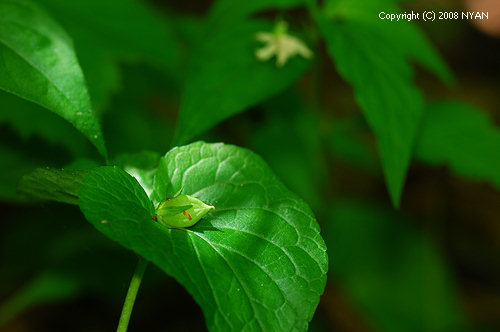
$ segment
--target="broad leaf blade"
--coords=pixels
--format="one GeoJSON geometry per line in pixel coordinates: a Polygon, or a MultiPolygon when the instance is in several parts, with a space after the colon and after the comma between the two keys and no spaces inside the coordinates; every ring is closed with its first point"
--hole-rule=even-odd
{"type": "Polygon", "coordinates": [[[158,153],[150,151],[141,151],[140,153],[124,154],[120,155],[115,159],[114,164],[120,167],[136,179],[149,197],[153,191],[153,183],[159,161],[161,157],[158,153]]]}
{"type": "Polygon", "coordinates": [[[56,113],[71,123],[93,143],[102,155],[106,157],[106,151],[99,124],[90,106],[90,101],[82,72],[78,64],[70,39],[63,30],[34,3],[24,0],[15,1],[11,0],[0,0],[0,11],[2,15],[0,19],[0,88],[41,105],[56,113]]]}
{"type": "Polygon", "coordinates": [[[327,42],[328,50],[342,76],[353,85],[356,91],[356,98],[368,122],[376,136],[382,164],[389,192],[394,206],[398,207],[412,151],[424,105],[420,90],[412,82],[412,71],[404,55],[391,39],[373,30],[370,26],[361,22],[348,21],[334,22],[321,17],[319,24],[327,42]]]}
{"type": "Polygon", "coordinates": [[[38,168],[33,173],[23,176],[20,182],[19,187],[20,192],[24,194],[46,200],[51,200],[78,205],[78,191],[82,184],[83,178],[88,171],[47,169],[38,168]]]}
{"type": "Polygon", "coordinates": [[[472,106],[463,103],[450,101],[436,103],[428,107],[417,142],[415,152],[416,159],[435,165],[445,163],[458,174],[481,180],[489,181],[498,188],[500,188],[500,129],[487,116],[484,112],[472,106]]]}
{"type": "Polygon", "coordinates": [[[256,41],[255,36],[257,32],[269,32],[273,29],[272,25],[264,22],[242,19],[236,24],[225,24],[206,27],[208,31],[200,41],[199,47],[195,52],[196,56],[193,60],[191,71],[187,81],[182,101],[177,129],[176,143],[181,144],[186,142],[231,116],[243,111],[249,107],[259,103],[283,90],[301,76],[308,67],[309,61],[299,57],[294,57],[281,68],[277,68],[274,59],[264,62],[257,60],[255,54],[256,49],[263,46],[256,41]]]}
{"type": "Polygon", "coordinates": [[[327,264],[326,249],[319,233],[319,228],[307,205],[284,187],[259,157],[247,150],[227,145],[197,143],[171,150],[161,161],[155,181],[154,197],[158,199],[166,197],[184,187],[184,192],[216,207],[215,211],[211,212],[193,227],[185,229],[169,229],[151,220],[154,212],[146,195],[135,180],[119,169],[107,167],[96,169],[87,176],[80,191],[80,206],[87,218],[102,232],[156,264],[186,287],[203,309],[209,329],[214,331],[245,330],[251,331],[270,330],[306,330],[325,285],[327,264]]]}

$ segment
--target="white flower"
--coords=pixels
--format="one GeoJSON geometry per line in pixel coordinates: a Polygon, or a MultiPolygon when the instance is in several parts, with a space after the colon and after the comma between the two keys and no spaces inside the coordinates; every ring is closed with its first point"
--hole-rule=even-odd
{"type": "Polygon", "coordinates": [[[313,53],[302,40],[287,34],[288,25],[284,20],[277,23],[273,32],[260,32],[256,34],[256,39],[261,42],[267,44],[261,48],[257,49],[255,53],[257,58],[261,61],[266,61],[276,55],[276,63],[278,67],[284,66],[289,59],[297,55],[299,55],[309,60],[313,55],[313,53]]]}

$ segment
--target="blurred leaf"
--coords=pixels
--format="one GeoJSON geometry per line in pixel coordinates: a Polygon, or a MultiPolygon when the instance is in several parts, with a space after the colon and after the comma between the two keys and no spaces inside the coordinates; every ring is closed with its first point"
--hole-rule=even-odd
{"type": "Polygon", "coordinates": [[[335,260],[330,272],[343,291],[357,308],[377,330],[386,332],[413,331],[465,331],[466,327],[457,291],[453,284],[453,279],[437,249],[426,235],[411,225],[405,217],[390,210],[358,202],[343,201],[338,203],[332,208],[330,221],[326,232],[328,247],[335,260]]]}
{"type": "Polygon", "coordinates": [[[0,91],[0,123],[6,123],[20,135],[22,139],[26,141],[31,138],[37,137],[41,137],[53,146],[64,146],[74,156],[81,156],[90,154],[93,148],[83,136],[69,123],[54,113],[47,111],[38,105],[2,91],[0,91]]]}
{"type": "Polygon", "coordinates": [[[249,151],[232,146],[200,142],[173,149],[161,161],[155,181],[155,198],[163,198],[184,186],[184,192],[216,206],[215,210],[190,229],[170,229],[152,221],[153,205],[136,181],[121,169],[109,167],[99,168],[87,174],[80,192],[80,206],[85,215],[97,229],[156,264],[186,287],[203,309],[209,330],[305,330],[313,314],[325,285],[327,264],[324,244],[319,234],[319,228],[307,205],[284,187],[260,158],[249,151]]]}
{"type": "Polygon", "coordinates": [[[398,52],[401,52],[410,58],[415,60],[433,73],[445,83],[450,84],[454,82],[454,77],[446,63],[417,25],[406,20],[402,20],[398,22],[385,20],[381,20],[378,15],[383,11],[393,13],[404,13],[395,5],[404,2],[408,2],[408,0],[327,0],[325,11],[327,16],[340,20],[346,19],[350,21],[360,22],[368,26],[378,34],[391,41],[392,43],[391,47],[398,48],[398,52]]]}
{"type": "Polygon", "coordinates": [[[164,154],[169,148],[172,141],[175,123],[175,113],[178,109],[178,104],[170,105],[171,99],[177,98],[162,93],[171,89],[165,81],[162,75],[151,69],[143,66],[135,66],[133,67],[123,67],[123,92],[113,100],[112,106],[103,116],[103,129],[106,134],[108,148],[111,156],[127,153],[138,153],[144,150],[148,150],[164,154]]]}
{"type": "Polygon", "coordinates": [[[394,206],[398,208],[407,170],[411,157],[411,153],[423,110],[423,99],[419,90],[412,82],[412,72],[404,53],[392,40],[372,29],[370,25],[348,20],[338,22],[330,21],[323,17],[318,21],[327,42],[328,50],[342,76],[355,87],[357,99],[369,124],[376,136],[382,164],[389,192],[394,206]]]}
{"type": "Polygon", "coordinates": [[[351,117],[349,118],[335,119],[329,135],[328,141],[331,153],[335,159],[340,159],[352,164],[360,167],[372,173],[379,173],[380,166],[378,161],[378,157],[375,150],[370,147],[369,142],[363,139],[364,129],[365,126],[361,118],[355,117],[351,117]]]}
{"type": "Polygon", "coordinates": [[[56,113],[71,123],[93,143],[102,155],[106,157],[106,150],[99,124],[91,108],[88,94],[83,75],[77,61],[70,39],[62,29],[35,4],[26,0],[0,0],[0,9],[2,16],[0,23],[0,88],[41,105],[56,113]]]}
{"type": "Polygon", "coordinates": [[[244,18],[256,12],[264,10],[275,9],[288,9],[294,7],[304,6],[308,0],[256,0],[252,1],[238,0],[216,0],[209,14],[209,18],[212,22],[228,20],[236,21],[244,18]]]}
{"type": "Polygon", "coordinates": [[[327,167],[322,148],[320,120],[314,112],[304,106],[294,91],[292,91],[272,100],[264,105],[264,111],[268,121],[258,121],[256,128],[252,128],[251,141],[252,149],[264,158],[269,165],[290,189],[306,201],[316,212],[323,202],[321,195],[327,172],[327,167]]]}
{"type": "Polygon", "coordinates": [[[43,273],[29,282],[11,298],[5,302],[0,307],[0,327],[5,326],[5,324],[22,312],[34,306],[49,303],[56,302],[76,296],[81,291],[81,285],[73,278],[57,273],[43,273]]]}
{"type": "Polygon", "coordinates": [[[426,111],[421,131],[418,138],[415,151],[415,157],[419,160],[435,165],[445,163],[458,174],[472,178],[489,181],[500,189],[500,130],[483,111],[464,103],[453,101],[446,101],[433,104],[426,111]]]}
{"type": "Polygon", "coordinates": [[[318,22],[327,43],[328,51],[341,75],[355,87],[356,99],[376,136],[382,164],[389,192],[394,206],[399,206],[402,191],[424,105],[422,94],[412,81],[413,77],[412,69],[407,58],[413,58],[448,83],[453,81],[452,75],[445,63],[426,38],[414,24],[407,21],[393,22],[379,19],[378,14],[383,10],[398,12],[393,0],[363,1],[329,0],[326,5],[324,16],[318,16],[318,22]]]}
{"type": "Polygon", "coordinates": [[[235,24],[208,26],[205,36],[199,42],[198,49],[193,51],[196,55],[187,81],[181,106],[175,141],[177,145],[184,143],[229,117],[259,103],[285,89],[301,76],[308,67],[309,62],[299,57],[293,58],[283,68],[278,68],[273,61],[261,62],[256,59],[255,52],[260,45],[255,38],[255,33],[263,31],[272,31],[273,27],[269,24],[259,21],[253,21],[242,19],[235,24]]]}
{"type": "Polygon", "coordinates": [[[17,191],[19,182],[22,176],[32,171],[39,166],[36,160],[35,160],[15,149],[8,148],[0,145],[0,199],[3,201],[16,201],[18,202],[26,200],[17,191]]]}
{"type": "Polygon", "coordinates": [[[78,205],[78,191],[82,184],[82,179],[88,171],[72,170],[44,169],[38,168],[33,173],[23,176],[19,184],[19,189],[22,193],[42,199],[47,200],[51,200],[78,205]]]}
{"type": "Polygon", "coordinates": [[[73,33],[72,37],[75,42],[75,47],[81,67],[84,73],[93,106],[96,111],[100,113],[105,109],[109,107],[112,99],[112,95],[120,90],[121,86],[121,77],[119,65],[115,60],[111,53],[95,45],[92,40],[88,40],[85,36],[75,36],[73,33]]]}
{"type": "Polygon", "coordinates": [[[178,63],[180,54],[177,43],[174,38],[161,14],[148,5],[146,1],[136,0],[91,0],[72,2],[64,0],[40,0],[66,28],[77,44],[82,40],[91,48],[86,51],[94,50],[100,53],[103,49],[113,56],[129,61],[145,61],[169,70],[175,70],[178,63]]]}
{"type": "Polygon", "coordinates": [[[136,257],[88,225],[78,209],[70,205],[56,205],[44,204],[43,207],[23,207],[23,209],[16,209],[14,214],[8,214],[0,235],[0,288],[0,311],[11,312],[9,321],[23,314],[34,306],[47,303],[59,303],[72,300],[75,294],[70,293],[59,295],[69,282],[75,284],[78,289],[77,296],[84,294],[86,298],[95,296],[101,301],[105,301],[110,297],[117,301],[121,301],[124,292],[126,292],[127,282],[132,271],[136,257]],[[37,287],[31,287],[32,283],[45,285],[43,301],[30,301],[14,312],[10,309],[10,299],[17,303],[17,298],[25,298],[25,290],[29,289],[28,296],[34,292],[40,292],[37,287]],[[37,279],[43,279],[47,276],[63,279],[61,284],[39,283],[37,279]]]}

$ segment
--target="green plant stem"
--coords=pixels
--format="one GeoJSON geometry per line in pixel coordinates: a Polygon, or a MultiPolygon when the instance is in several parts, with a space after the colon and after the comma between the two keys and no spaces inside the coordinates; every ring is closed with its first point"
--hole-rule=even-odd
{"type": "Polygon", "coordinates": [[[134,273],[131,280],[121,314],[117,330],[117,332],[126,332],[127,330],[130,318],[132,312],[136,297],[138,291],[146,268],[149,262],[141,257],[140,256],[134,273]]]}

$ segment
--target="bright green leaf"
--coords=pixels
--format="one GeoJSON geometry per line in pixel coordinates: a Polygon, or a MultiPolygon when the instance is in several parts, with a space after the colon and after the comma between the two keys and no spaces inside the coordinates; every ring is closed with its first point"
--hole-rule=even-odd
{"type": "Polygon", "coordinates": [[[426,111],[415,149],[415,157],[419,160],[435,165],[446,163],[452,170],[461,175],[476,179],[489,181],[500,189],[500,130],[484,112],[472,106],[459,102],[450,101],[436,103],[428,107],[426,111]]]}
{"type": "Polygon", "coordinates": [[[24,194],[46,200],[51,200],[78,205],[78,191],[81,187],[83,178],[88,171],[47,169],[38,168],[33,173],[23,176],[20,182],[19,187],[20,192],[24,194]]]}
{"type": "Polygon", "coordinates": [[[141,151],[140,153],[130,154],[124,154],[120,155],[115,159],[114,164],[119,166],[136,179],[140,184],[149,197],[153,190],[153,183],[156,172],[161,156],[155,152],[149,151],[141,151]]]}
{"type": "Polygon", "coordinates": [[[87,175],[79,193],[81,209],[89,220],[103,233],[153,262],[184,285],[203,309],[209,329],[213,331],[245,330],[249,331],[306,330],[325,286],[327,264],[326,249],[319,233],[319,227],[307,205],[284,187],[261,159],[249,151],[232,145],[197,143],[172,149],[161,161],[155,181],[154,197],[159,201],[183,188],[184,192],[216,207],[192,228],[171,229],[151,220],[154,213],[152,204],[136,180],[120,169],[111,167],[98,168],[87,175]]]}
{"type": "Polygon", "coordinates": [[[350,301],[365,319],[375,330],[389,332],[412,331],[464,331],[466,324],[460,304],[459,295],[452,276],[436,247],[428,236],[413,226],[407,218],[388,209],[358,202],[344,201],[337,203],[331,210],[331,219],[327,226],[327,243],[335,262],[329,272],[343,293],[349,297],[350,301]]]}
{"type": "Polygon", "coordinates": [[[206,34],[200,41],[199,47],[195,51],[191,71],[186,84],[181,106],[176,139],[177,144],[184,143],[229,117],[265,100],[283,90],[300,77],[308,67],[308,61],[300,57],[293,58],[283,67],[277,68],[274,61],[261,62],[256,59],[255,50],[261,46],[256,40],[256,32],[269,32],[273,30],[272,25],[264,22],[242,19],[236,24],[208,26],[206,34]]]}
{"type": "Polygon", "coordinates": [[[0,0],[0,11],[2,15],[0,19],[0,88],[26,99],[39,104],[56,113],[71,123],[89,139],[97,148],[102,155],[106,157],[106,151],[99,124],[91,108],[88,94],[83,75],[75,55],[71,41],[63,30],[35,4],[26,0],[0,0]]]}

